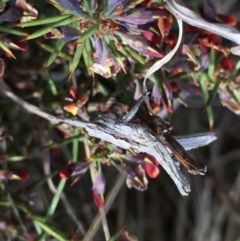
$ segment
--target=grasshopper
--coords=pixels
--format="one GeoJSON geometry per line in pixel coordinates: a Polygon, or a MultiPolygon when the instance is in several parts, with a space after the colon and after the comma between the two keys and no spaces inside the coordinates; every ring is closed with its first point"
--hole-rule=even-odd
{"type": "Polygon", "coordinates": [[[173,158],[179,161],[183,166],[187,168],[189,173],[196,175],[204,175],[207,169],[208,168],[204,165],[195,161],[188,155],[183,147],[171,134],[171,132],[173,128],[167,123],[163,121],[160,117],[155,115],[151,115],[148,110],[146,105],[142,104],[139,108],[136,114],[137,117],[150,128],[150,130],[157,134],[159,137],[159,141],[167,147],[172,153],[173,158]]]}
{"type": "Polygon", "coordinates": [[[53,116],[48,117],[55,122],[63,122],[73,126],[84,128],[90,136],[102,139],[124,149],[128,149],[136,153],[146,153],[155,157],[172,179],[182,195],[188,195],[191,189],[189,183],[186,178],[182,173],[176,160],[180,161],[188,170],[190,173],[203,175],[207,168],[195,162],[185,151],[207,145],[216,139],[216,135],[212,132],[180,137],[175,137],[170,134],[172,128],[159,117],[149,114],[146,109],[142,104],[148,97],[148,93],[145,93],[130,110],[130,111],[118,120],[114,114],[108,114],[100,115],[95,121],[91,122],[84,121],[73,119],[58,118],[53,116]],[[134,117],[138,117],[144,124],[138,125],[130,122],[134,117]]]}

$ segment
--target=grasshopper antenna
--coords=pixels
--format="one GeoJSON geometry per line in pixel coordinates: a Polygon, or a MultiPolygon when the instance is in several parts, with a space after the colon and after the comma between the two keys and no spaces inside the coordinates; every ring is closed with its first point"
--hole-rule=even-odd
{"type": "Polygon", "coordinates": [[[146,85],[147,75],[144,79],[143,84],[143,88],[144,94],[143,95],[144,101],[146,105],[149,112],[150,113],[153,115],[153,111],[151,105],[150,106],[149,95],[144,93],[149,93],[151,92],[148,92],[146,85]]]}
{"type": "MultiPolygon", "coordinates": [[[[172,58],[178,49],[180,45],[182,39],[183,33],[183,27],[182,20],[180,19],[175,15],[179,28],[179,33],[177,42],[174,48],[165,56],[160,60],[156,62],[150,67],[145,76],[143,83],[143,89],[145,94],[147,92],[146,81],[152,74],[158,70],[165,64],[172,59],[172,58]]],[[[144,99],[150,113],[153,114],[152,108],[151,108],[148,96],[144,99]]]]}

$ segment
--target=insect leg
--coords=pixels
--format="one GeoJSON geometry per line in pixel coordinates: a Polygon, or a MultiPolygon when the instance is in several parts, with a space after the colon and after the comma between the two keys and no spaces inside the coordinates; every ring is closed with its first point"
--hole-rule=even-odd
{"type": "Polygon", "coordinates": [[[125,124],[127,123],[134,117],[142,103],[145,99],[146,97],[149,93],[150,92],[145,92],[139,99],[135,105],[131,108],[129,112],[122,117],[120,121],[125,124]]]}

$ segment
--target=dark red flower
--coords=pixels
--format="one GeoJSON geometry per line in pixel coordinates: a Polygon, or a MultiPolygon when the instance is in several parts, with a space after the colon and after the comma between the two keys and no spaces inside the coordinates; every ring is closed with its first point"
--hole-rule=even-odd
{"type": "Polygon", "coordinates": [[[223,57],[220,61],[220,65],[223,70],[230,71],[234,69],[235,65],[235,63],[231,58],[227,57],[223,57]]]}
{"type": "Polygon", "coordinates": [[[159,164],[155,158],[151,156],[151,157],[149,156],[144,158],[144,163],[143,161],[142,165],[149,177],[154,178],[156,178],[160,173],[160,171],[158,167],[157,167],[159,164]]]}
{"type": "Polygon", "coordinates": [[[100,208],[104,208],[104,202],[103,195],[98,193],[97,192],[94,188],[93,190],[93,199],[96,206],[100,208]]]}
{"type": "Polygon", "coordinates": [[[217,18],[215,19],[219,20],[219,22],[227,24],[231,26],[235,26],[237,24],[237,20],[236,17],[229,15],[218,14],[217,18]]]}
{"type": "Polygon", "coordinates": [[[144,153],[138,153],[140,154],[132,155],[127,155],[121,156],[125,159],[133,164],[142,165],[142,166],[148,175],[148,176],[152,178],[156,178],[159,174],[160,172],[158,167],[159,163],[154,157],[148,154],[144,153]]]}
{"type": "Polygon", "coordinates": [[[176,82],[170,82],[169,85],[170,85],[173,92],[177,92],[181,91],[180,88],[176,82]]]}

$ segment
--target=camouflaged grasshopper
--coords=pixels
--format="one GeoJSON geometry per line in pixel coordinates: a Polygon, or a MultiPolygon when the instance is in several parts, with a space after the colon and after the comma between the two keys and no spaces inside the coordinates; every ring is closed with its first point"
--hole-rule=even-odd
{"type": "Polygon", "coordinates": [[[63,122],[73,126],[84,128],[90,136],[98,138],[113,144],[124,149],[128,149],[136,153],[146,153],[155,157],[161,165],[173,180],[182,195],[188,195],[191,189],[189,183],[180,170],[179,163],[180,162],[187,168],[190,173],[204,175],[206,167],[195,162],[185,151],[207,145],[216,139],[215,134],[211,132],[179,137],[173,137],[170,133],[172,128],[161,119],[160,117],[149,114],[142,106],[143,101],[146,100],[148,93],[145,93],[137,102],[129,112],[120,119],[117,119],[115,115],[111,114],[100,115],[95,121],[91,122],[84,121],[73,119],[67,119],[50,116],[48,118],[57,122],[63,122]],[[136,115],[143,123],[139,125],[130,122],[136,115]]]}
{"type": "MultiPolygon", "coordinates": [[[[194,175],[204,175],[207,170],[207,167],[201,163],[199,163],[193,160],[186,152],[184,148],[171,134],[171,132],[173,128],[169,124],[165,122],[158,116],[151,114],[148,109],[146,103],[141,105],[140,105],[138,109],[133,108],[133,110],[136,116],[141,122],[143,124],[147,127],[155,134],[159,136],[159,140],[172,154],[172,158],[173,158],[180,162],[183,166],[187,168],[190,173],[194,175]]],[[[143,96],[140,100],[144,99],[144,94],[143,96]]]]}

